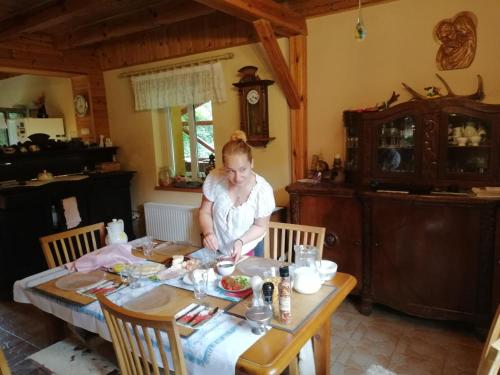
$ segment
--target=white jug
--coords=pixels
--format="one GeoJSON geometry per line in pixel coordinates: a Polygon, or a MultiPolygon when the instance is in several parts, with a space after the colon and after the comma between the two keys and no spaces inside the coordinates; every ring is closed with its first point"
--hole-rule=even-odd
{"type": "Polygon", "coordinates": [[[128,238],[124,230],[124,224],[122,219],[116,220],[118,219],[112,219],[112,222],[107,223],[107,227],[106,228],[108,233],[105,240],[107,244],[122,244],[128,242],[128,238]]]}
{"type": "Polygon", "coordinates": [[[302,294],[313,294],[319,291],[322,285],[322,281],[318,272],[312,268],[304,266],[295,269],[294,276],[293,288],[298,292],[302,294]]]}

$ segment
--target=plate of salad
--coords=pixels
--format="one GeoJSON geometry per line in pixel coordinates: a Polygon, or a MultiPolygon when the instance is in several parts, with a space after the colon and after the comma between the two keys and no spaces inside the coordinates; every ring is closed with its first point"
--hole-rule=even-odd
{"type": "Polygon", "coordinates": [[[224,276],[219,283],[219,287],[224,290],[230,292],[241,292],[247,290],[251,288],[250,277],[243,275],[232,275],[230,276],[224,276]]]}

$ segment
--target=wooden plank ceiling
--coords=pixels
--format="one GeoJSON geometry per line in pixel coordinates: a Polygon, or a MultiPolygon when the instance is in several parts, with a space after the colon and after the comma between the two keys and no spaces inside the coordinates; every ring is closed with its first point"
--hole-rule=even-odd
{"type": "MultiPolygon", "coordinates": [[[[175,53],[151,52],[150,61],[163,58],[244,44],[257,41],[258,37],[252,23],[260,19],[268,21],[277,36],[307,35],[305,18],[355,7],[358,0],[171,0],[0,0],[0,58],[12,56],[21,52],[57,56],[68,56],[75,51],[85,51],[99,57],[102,69],[109,69],[144,62],[139,58],[117,58],[116,45],[122,48],[132,41],[141,44],[172,37],[179,39],[186,34],[192,42],[186,43],[187,37],[183,39],[183,44],[175,53]],[[199,41],[198,28],[203,29],[204,41],[199,41]]],[[[383,0],[363,0],[364,4],[383,0]]],[[[175,49],[175,44],[167,47],[175,49]]],[[[0,60],[0,71],[3,65],[0,60]]]]}

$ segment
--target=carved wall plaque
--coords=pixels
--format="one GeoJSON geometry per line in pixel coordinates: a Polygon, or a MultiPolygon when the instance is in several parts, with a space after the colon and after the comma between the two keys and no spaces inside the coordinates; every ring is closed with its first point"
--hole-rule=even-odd
{"type": "Polygon", "coordinates": [[[473,13],[465,11],[457,14],[455,17],[440,21],[434,28],[434,36],[441,44],[437,53],[436,59],[436,63],[439,70],[449,70],[466,68],[470,66],[475,57],[476,45],[477,41],[476,36],[477,18],[473,13]]]}

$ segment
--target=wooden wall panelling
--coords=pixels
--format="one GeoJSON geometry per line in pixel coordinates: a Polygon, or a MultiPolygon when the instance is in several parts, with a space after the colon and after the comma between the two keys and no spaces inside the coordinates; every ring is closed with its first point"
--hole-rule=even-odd
{"type": "Polygon", "coordinates": [[[307,45],[305,36],[300,35],[289,38],[289,49],[290,71],[300,98],[300,104],[299,108],[292,108],[290,113],[291,139],[292,151],[291,155],[292,159],[292,181],[306,177],[307,171],[307,45]]]}
{"type": "Polygon", "coordinates": [[[99,70],[95,70],[89,73],[89,94],[91,117],[93,121],[94,131],[93,135],[96,142],[99,138],[99,135],[103,135],[106,137],[110,137],[108,118],[106,97],[103,73],[99,70]]]}
{"type": "Polygon", "coordinates": [[[10,67],[20,69],[30,69],[45,70],[56,73],[62,73],[78,75],[87,73],[91,69],[95,69],[96,65],[98,61],[92,50],[86,49],[67,51],[62,52],[54,48],[49,40],[46,37],[24,36],[14,40],[0,43],[0,67],[10,67]]]}
{"type": "Polygon", "coordinates": [[[90,99],[89,90],[89,82],[88,75],[79,75],[71,78],[73,93],[73,98],[77,95],[83,95],[87,100],[89,104],[89,109],[86,116],[80,117],[75,114],[76,123],[78,135],[82,140],[87,141],[93,140],[93,134],[95,134],[95,130],[90,113],[91,113],[93,106],[90,99]],[[85,132],[88,131],[88,134],[85,132]]]}
{"type": "Polygon", "coordinates": [[[89,105],[89,110],[86,116],[81,117],[76,116],[78,135],[84,140],[95,142],[99,141],[99,135],[110,136],[109,129],[106,98],[105,94],[104,81],[102,71],[94,70],[85,75],[78,76],[72,78],[73,95],[83,95],[87,98],[89,105]],[[81,131],[86,128],[90,134],[86,134],[81,131]]]}
{"type": "Polygon", "coordinates": [[[256,35],[251,25],[223,14],[216,13],[211,15],[201,17],[182,23],[159,28],[151,33],[146,39],[141,36],[132,36],[125,40],[110,41],[97,50],[100,61],[100,65],[103,70],[108,70],[146,63],[203,52],[242,45],[258,41],[256,35]],[[187,29],[191,32],[186,33],[187,29]]]}

